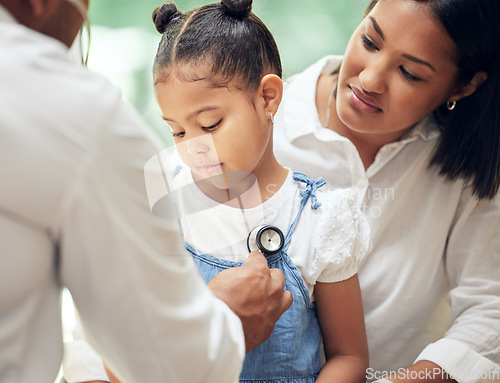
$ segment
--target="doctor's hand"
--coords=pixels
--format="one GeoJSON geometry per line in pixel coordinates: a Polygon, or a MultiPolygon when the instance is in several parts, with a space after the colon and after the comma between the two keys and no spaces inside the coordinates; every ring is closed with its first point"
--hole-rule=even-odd
{"type": "Polygon", "coordinates": [[[285,277],[280,269],[269,269],[266,258],[260,253],[255,251],[250,253],[247,261],[243,266],[227,269],[216,275],[208,285],[215,296],[226,303],[229,307],[242,321],[247,353],[269,338],[276,322],[287,309],[291,306],[293,299],[289,291],[284,290],[285,282],[285,277]]]}

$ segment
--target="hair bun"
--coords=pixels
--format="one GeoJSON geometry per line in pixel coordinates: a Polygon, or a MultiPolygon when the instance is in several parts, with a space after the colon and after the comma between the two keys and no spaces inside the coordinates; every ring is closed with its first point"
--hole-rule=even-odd
{"type": "Polygon", "coordinates": [[[162,34],[164,33],[168,25],[172,22],[180,18],[183,14],[178,9],[175,3],[169,2],[161,5],[155,8],[152,15],[152,19],[158,32],[162,34]]]}
{"type": "Polygon", "coordinates": [[[238,17],[244,17],[248,15],[251,11],[252,7],[252,0],[221,0],[221,3],[227,12],[231,15],[238,17]]]}

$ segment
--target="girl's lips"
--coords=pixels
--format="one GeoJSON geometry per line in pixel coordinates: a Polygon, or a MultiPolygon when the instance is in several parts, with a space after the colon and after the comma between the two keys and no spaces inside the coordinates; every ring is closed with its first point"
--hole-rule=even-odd
{"type": "Polygon", "coordinates": [[[352,86],[348,86],[350,92],[349,97],[351,104],[356,108],[361,111],[369,113],[373,113],[382,112],[382,109],[378,107],[377,102],[372,98],[365,94],[362,90],[352,86]]]}
{"type": "Polygon", "coordinates": [[[212,175],[217,173],[217,174],[222,172],[222,164],[218,163],[220,164],[216,164],[210,165],[208,164],[200,165],[199,168],[202,172],[208,175],[212,175]]]}

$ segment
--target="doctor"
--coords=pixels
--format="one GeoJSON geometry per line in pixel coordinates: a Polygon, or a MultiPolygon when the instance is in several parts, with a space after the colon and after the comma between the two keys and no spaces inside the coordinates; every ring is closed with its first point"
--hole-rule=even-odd
{"type": "MultiPolygon", "coordinates": [[[[148,137],[141,121],[120,99],[119,91],[68,58],[68,49],[82,25],[82,16],[73,2],[62,0],[0,0],[0,150],[2,154],[0,202],[0,382],[54,382],[62,356],[60,297],[64,285],[70,290],[89,338],[113,369],[122,373],[121,379],[128,382],[231,382],[238,377],[245,349],[249,351],[269,336],[277,319],[291,304],[291,295],[283,290],[285,277],[276,270],[269,270],[263,255],[252,253],[246,266],[223,273],[208,289],[197,273],[191,257],[185,254],[179,236],[176,220],[159,219],[150,213],[142,168],[160,148],[148,137]]],[[[88,5],[81,3],[84,13],[88,5]]]]}

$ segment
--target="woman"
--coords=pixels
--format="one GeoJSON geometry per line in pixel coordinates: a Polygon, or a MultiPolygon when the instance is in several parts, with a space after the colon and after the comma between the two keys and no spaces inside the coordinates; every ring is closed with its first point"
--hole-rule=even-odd
{"type": "Polygon", "coordinates": [[[500,179],[499,25],[500,7],[497,0],[374,0],[368,8],[367,14],[352,36],[343,58],[331,56],[324,58],[290,80],[285,89],[284,98],[275,121],[275,153],[281,163],[315,177],[322,175],[332,187],[358,186],[372,231],[373,248],[364,260],[359,271],[371,359],[367,380],[386,378],[393,382],[419,381],[500,382],[500,256],[500,199],[497,195],[500,179]]]}

